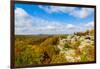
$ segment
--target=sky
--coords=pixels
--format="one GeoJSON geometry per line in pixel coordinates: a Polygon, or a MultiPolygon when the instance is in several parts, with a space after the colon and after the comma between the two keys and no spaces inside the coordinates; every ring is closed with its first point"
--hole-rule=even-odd
{"type": "Polygon", "coordinates": [[[34,35],[39,34],[71,34],[75,32],[83,32],[89,29],[93,29],[94,27],[94,9],[92,8],[80,7],[60,6],[56,6],[48,5],[32,4],[17,4],[16,2],[14,10],[15,18],[15,34],[18,35],[31,35],[36,34],[34,35]]]}

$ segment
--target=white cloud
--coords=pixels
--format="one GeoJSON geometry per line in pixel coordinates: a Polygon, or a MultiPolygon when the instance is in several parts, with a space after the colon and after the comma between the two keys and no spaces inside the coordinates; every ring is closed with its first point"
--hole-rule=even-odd
{"type": "Polygon", "coordinates": [[[93,10],[93,8],[82,8],[78,9],[77,7],[67,7],[53,6],[42,6],[40,5],[39,7],[48,13],[59,13],[60,12],[65,13],[71,15],[75,17],[81,18],[85,18],[91,14],[92,14],[93,10]]]}
{"type": "Polygon", "coordinates": [[[63,12],[64,13],[69,12],[75,9],[73,8],[75,7],[62,7],[58,6],[60,7],[56,6],[43,6],[39,5],[39,9],[40,8],[44,10],[49,13],[56,13],[63,12]]]}
{"type": "Polygon", "coordinates": [[[84,18],[90,15],[93,11],[93,9],[89,8],[81,8],[81,10],[73,10],[70,14],[76,17],[83,18],[84,18]]]}
{"type": "Polygon", "coordinates": [[[75,25],[69,24],[67,26],[68,29],[76,29],[77,27],[75,25]]]}
{"type": "Polygon", "coordinates": [[[93,21],[88,23],[84,26],[89,27],[94,27],[94,22],[93,21]]]}
{"type": "Polygon", "coordinates": [[[27,16],[29,14],[26,12],[21,8],[16,8],[15,13],[15,15],[22,16],[27,16]]]}
{"type": "Polygon", "coordinates": [[[22,35],[27,34],[67,34],[76,32],[85,30],[82,28],[84,28],[91,25],[92,27],[92,23],[91,22],[86,24],[87,25],[83,25],[86,27],[81,26],[83,27],[79,28],[81,27],[77,25],[77,26],[73,24],[66,23],[62,23],[55,21],[51,21],[45,20],[41,18],[32,16],[27,13],[24,9],[20,8],[16,8],[15,11],[15,34],[24,34],[22,35]]]}
{"type": "Polygon", "coordinates": [[[48,24],[47,29],[55,29],[55,27],[50,25],[49,26],[48,24]]]}
{"type": "Polygon", "coordinates": [[[84,25],[87,29],[93,29],[94,27],[94,22],[92,21],[90,22],[88,22],[88,23],[84,25]]]}
{"type": "Polygon", "coordinates": [[[29,18],[31,18],[25,10],[21,8],[16,8],[15,11],[15,33],[18,34],[23,33],[24,34],[25,33],[27,29],[31,28],[32,24],[31,26],[32,20],[29,18]]]}

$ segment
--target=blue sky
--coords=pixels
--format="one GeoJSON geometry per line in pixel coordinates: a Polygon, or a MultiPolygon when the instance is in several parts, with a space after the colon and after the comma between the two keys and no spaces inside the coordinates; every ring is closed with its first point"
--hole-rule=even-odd
{"type": "Polygon", "coordinates": [[[14,8],[15,16],[15,34],[20,34],[24,35],[23,34],[27,35],[38,34],[70,34],[75,32],[86,31],[88,29],[92,29],[94,25],[94,9],[92,8],[85,8],[79,7],[59,6],[43,5],[26,4],[25,4],[15,4],[15,10],[14,8]]]}

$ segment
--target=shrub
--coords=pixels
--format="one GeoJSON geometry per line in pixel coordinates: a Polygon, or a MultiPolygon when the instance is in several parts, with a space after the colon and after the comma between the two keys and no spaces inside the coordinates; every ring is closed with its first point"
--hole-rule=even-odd
{"type": "Polygon", "coordinates": [[[51,64],[64,63],[68,62],[67,61],[64,55],[65,54],[57,54],[59,55],[54,55],[52,58],[51,64]]]}

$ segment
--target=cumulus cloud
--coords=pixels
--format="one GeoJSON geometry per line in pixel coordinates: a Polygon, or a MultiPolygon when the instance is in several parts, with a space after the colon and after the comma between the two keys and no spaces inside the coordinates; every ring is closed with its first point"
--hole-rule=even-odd
{"type": "MultiPolygon", "coordinates": [[[[77,26],[73,24],[67,23],[62,23],[55,21],[50,21],[37,17],[29,15],[24,9],[20,8],[16,8],[15,11],[15,34],[20,34],[25,35],[29,34],[27,35],[32,34],[68,34],[80,31],[83,31],[83,27],[80,28],[80,26],[77,26]],[[82,30],[79,30],[80,29],[82,30]]],[[[92,22],[88,23],[85,25],[83,26],[87,27],[91,25],[92,27],[92,23],[90,23],[92,22]]]]}
{"type": "Polygon", "coordinates": [[[21,8],[16,8],[15,13],[15,15],[20,16],[27,16],[29,14],[26,12],[21,8]]]}
{"type": "Polygon", "coordinates": [[[94,22],[92,22],[94,21],[90,22],[84,25],[87,27],[94,27],[94,22]]]}
{"type": "Polygon", "coordinates": [[[48,13],[59,13],[60,12],[71,15],[75,17],[81,18],[85,18],[91,14],[93,13],[94,9],[92,8],[83,8],[71,7],[67,7],[61,6],[63,7],[57,6],[45,6],[39,5],[39,9],[40,8],[47,12],[48,13]]]}
{"type": "Polygon", "coordinates": [[[58,6],[60,7],[56,6],[45,6],[39,5],[39,9],[40,8],[49,13],[55,13],[64,12],[62,13],[70,12],[76,8],[72,7],[62,7],[58,6]]]}
{"type": "Polygon", "coordinates": [[[93,11],[93,9],[89,8],[82,8],[79,10],[73,10],[72,14],[71,12],[70,14],[76,17],[83,18],[84,18],[90,15],[93,11]]]}
{"type": "Polygon", "coordinates": [[[94,22],[92,21],[87,23],[84,25],[87,29],[93,29],[94,27],[94,22]]]}
{"type": "Polygon", "coordinates": [[[67,27],[69,29],[77,29],[77,26],[76,26],[72,24],[68,24],[67,27]]]}

